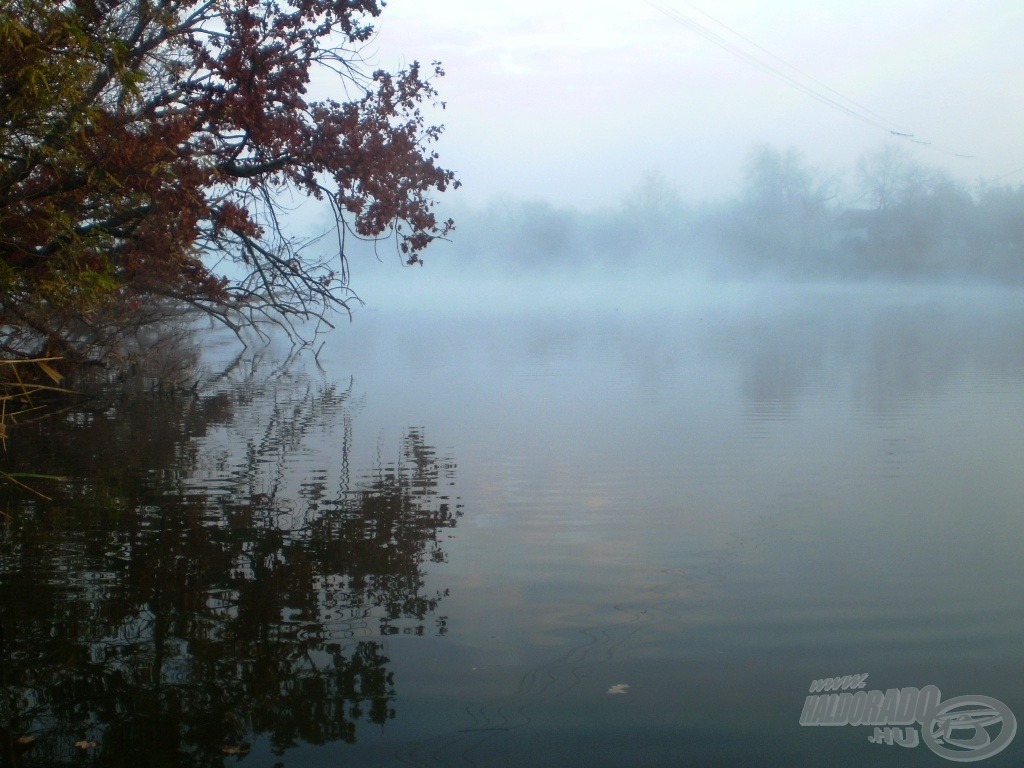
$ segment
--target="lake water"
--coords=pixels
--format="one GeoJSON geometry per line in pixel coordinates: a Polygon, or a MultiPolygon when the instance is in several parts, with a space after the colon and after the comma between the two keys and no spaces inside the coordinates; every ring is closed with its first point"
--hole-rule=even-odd
{"type": "Polygon", "coordinates": [[[970,758],[992,767],[1024,761],[1024,736],[1011,738],[1024,709],[1024,294],[998,290],[738,286],[674,293],[663,286],[655,306],[610,296],[597,307],[552,301],[497,312],[484,301],[424,313],[396,306],[364,311],[329,337],[317,357],[264,350],[219,374],[236,350],[217,334],[206,335],[206,373],[195,397],[143,391],[117,401],[95,401],[9,438],[7,468],[65,476],[34,483],[52,502],[4,488],[0,572],[3,631],[3,765],[320,766],[939,766],[970,758]],[[834,697],[869,724],[847,724],[808,690],[816,679],[865,674],[861,690],[899,694],[834,697]],[[926,699],[929,685],[942,694],[910,724],[895,713],[926,699]]]}

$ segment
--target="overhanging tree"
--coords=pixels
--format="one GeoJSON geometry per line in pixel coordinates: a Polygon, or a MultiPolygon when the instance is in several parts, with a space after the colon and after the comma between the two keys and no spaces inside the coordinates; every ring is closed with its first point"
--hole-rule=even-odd
{"type": "Polygon", "coordinates": [[[407,263],[416,263],[422,250],[453,225],[434,216],[432,195],[458,184],[451,171],[439,167],[432,146],[442,127],[428,124],[422,109],[439,104],[431,80],[444,74],[436,61],[426,72],[417,62],[398,72],[369,71],[358,50],[370,37],[383,0],[11,0],[0,14],[0,318],[2,351],[9,355],[56,353],[88,360],[115,348],[119,335],[162,316],[170,307],[195,306],[238,328],[266,318],[285,323],[327,315],[350,302],[345,237],[377,238],[392,235],[407,263]],[[283,206],[297,196],[330,204],[336,223],[337,247],[325,251],[288,236],[282,220],[283,206]],[[330,74],[334,97],[314,100],[308,92],[313,75],[330,74]]]}

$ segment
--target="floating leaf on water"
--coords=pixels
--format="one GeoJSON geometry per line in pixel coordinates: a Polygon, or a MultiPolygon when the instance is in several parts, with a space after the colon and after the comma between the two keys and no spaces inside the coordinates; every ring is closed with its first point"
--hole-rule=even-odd
{"type": "Polygon", "coordinates": [[[249,747],[246,745],[240,745],[238,746],[226,746],[222,748],[222,752],[227,755],[239,755],[249,753],[249,747]]]}
{"type": "Polygon", "coordinates": [[[608,689],[606,693],[610,695],[622,695],[628,693],[629,685],[627,684],[615,684],[608,689]]]}
{"type": "Polygon", "coordinates": [[[16,744],[20,746],[26,746],[32,744],[35,740],[35,736],[31,735],[22,735],[16,739],[16,744]]]}
{"type": "Polygon", "coordinates": [[[75,747],[82,750],[88,750],[93,749],[97,747],[97,742],[93,741],[85,740],[81,740],[74,743],[75,747]]]}

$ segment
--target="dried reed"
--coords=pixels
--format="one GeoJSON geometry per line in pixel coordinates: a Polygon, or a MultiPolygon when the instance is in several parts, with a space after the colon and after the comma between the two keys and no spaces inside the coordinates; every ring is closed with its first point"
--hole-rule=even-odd
{"type": "MultiPolygon", "coordinates": [[[[39,414],[46,406],[41,401],[45,394],[68,393],[72,392],[60,386],[64,378],[53,364],[60,359],[52,356],[28,359],[0,359],[0,444],[6,452],[7,438],[11,427],[30,414],[39,414]]],[[[12,474],[0,471],[0,478],[49,501],[51,499],[23,482],[18,478],[49,478],[49,476],[23,473],[12,474]]],[[[0,516],[7,516],[0,510],[0,516]]]]}

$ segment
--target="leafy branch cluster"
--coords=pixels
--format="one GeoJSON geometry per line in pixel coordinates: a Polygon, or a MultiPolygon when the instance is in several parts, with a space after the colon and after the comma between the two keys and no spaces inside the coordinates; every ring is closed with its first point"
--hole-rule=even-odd
{"type": "Polygon", "coordinates": [[[453,223],[436,219],[431,194],[458,184],[452,172],[439,167],[432,148],[442,128],[427,124],[424,109],[439,104],[431,80],[444,74],[438,62],[426,71],[417,62],[398,72],[369,71],[359,52],[384,4],[378,0],[13,0],[0,14],[0,335],[0,351],[10,356],[44,353],[89,360],[108,353],[125,327],[146,325],[153,314],[184,305],[200,308],[237,329],[266,317],[284,323],[325,315],[352,299],[345,256],[345,234],[374,238],[396,234],[399,250],[410,264],[433,239],[447,235],[453,223]],[[337,244],[329,256],[287,234],[282,221],[287,201],[297,197],[327,201],[335,213],[337,244]],[[314,74],[329,73],[337,98],[315,99],[308,94],[314,74]]]}

